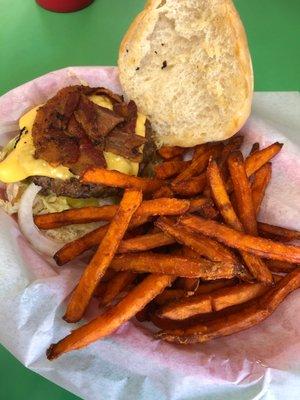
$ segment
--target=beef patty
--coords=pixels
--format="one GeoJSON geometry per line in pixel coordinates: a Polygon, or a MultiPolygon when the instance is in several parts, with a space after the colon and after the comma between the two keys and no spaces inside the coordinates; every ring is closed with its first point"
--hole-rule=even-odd
{"type": "Polygon", "coordinates": [[[81,198],[100,197],[104,198],[120,194],[120,189],[94,184],[85,184],[81,183],[78,179],[74,178],[67,180],[55,179],[47,177],[41,176],[34,176],[32,180],[35,184],[41,186],[43,189],[42,194],[48,195],[49,194],[55,194],[58,196],[66,196],[74,198],[81,198]]]}

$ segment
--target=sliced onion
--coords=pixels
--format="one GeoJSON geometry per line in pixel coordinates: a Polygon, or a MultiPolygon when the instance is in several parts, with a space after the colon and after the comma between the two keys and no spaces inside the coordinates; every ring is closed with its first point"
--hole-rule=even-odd
{"type": "Polygon", "coordinates": [[[19,131],[19,126],[17,122],[1,122],[0,127],[0,135],[10,134],[15,133],[17,134],[19,131]]]}
{"type": "Polygon", "coordinates": [[[34,223],[33,216],[33,207],[35,198],[38,193],[42,188],[38,186],[33,183],[31,183],[25,191],[20,199],[18,215],[18,220],[20,229],[26,238],[33,246],[36,250],[48,256],[52,256],[62,247],[62,243],[52,240],[48,238],[40,232],[34,223]]]}
{"type": "Polygon", "coordinates": [[[13,203],[16,198],[18,194],[19,188],[19,183],[10,183],[6,185],[6,192],[7,200],[12,203],[13,203]]]}
{"type": "Polygon", "coordinates": [[[4,147],[5,147],[10,140],[12,140],[12,138],[16,137],[19,132],[19,127],[17,123],[0,123],[0,145],[4,147]]]}

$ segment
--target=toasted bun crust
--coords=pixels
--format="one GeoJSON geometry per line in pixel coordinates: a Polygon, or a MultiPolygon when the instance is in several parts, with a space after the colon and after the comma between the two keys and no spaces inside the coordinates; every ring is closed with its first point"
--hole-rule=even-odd
{"type": "Polygon", "coordinates": [[[206,142],[222,140],[232,136],[240,129],[250,114],[253,91],[253,75],[251,59],[244,29],[238,14],[231,0],[149,0],[144,9],[133,22],[121,43],[118,62],[121,83],[126,96],[136,102],[140,111],[149,117],[159,145],[175,145],[187,147],[206,142]]]}

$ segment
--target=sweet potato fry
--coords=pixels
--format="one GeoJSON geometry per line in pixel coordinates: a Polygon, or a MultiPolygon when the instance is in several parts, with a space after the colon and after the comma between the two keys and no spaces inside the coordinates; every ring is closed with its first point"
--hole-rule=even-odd
{"type": "Polygon", "coordinates": [[[237,210],[239,218],[244,228],[245,232],[255,236],[258,234],[257,229],[256,214],[253,203],[252,198],[252,193],[250,185],[245,169],[244,163],[243,156],[241,152],[232,152],[228,159],[228,165],[233,186],[234,191],[237,210]]]}
{"type": "Polygon", "coordinates": [[[147,252],[141,252],[141,253],[117,255],[112,261],[110,267],[118,271],[125,271],[129,270],[141,273],[147,272],[152,273],[160,273],[190,278],[196,278],[200,277],[206,280],[223,279],[229,279],[240,274],[240,266],[237,265],[231,262],[221,262],[217,263],[200,258],[196,260],[188,259],[181,256],[175,256],[172,254],[162,254],[147,252]]]}
{"type": "Polygon", "coordinates": [[[190,207],[188,211],[191,213],[198,213],[202,216],[209,219],[213,219],[217,217],[219,214],[218,212],[214,207],[212,200],[205,197],[200,197],[198,198],[190,199],[190,207]]]}
{"type": "Polygon", "coordinates": [[[258,229],[261,235],[265,237],[284,242],[287,241],[299,240],[300,238],[300,231],[293,230],[281,227],[276,226],[261,222],[258,222],[258,229]]]}
{"type": "MultiPolygon", "coordinates": [[[[100,243],[105,235],[110,224],[105,224],[107,225],[102,226],[63,246],[54,256],[57,265],[61,266],[71,261],[84,252],[100,243]]],[[[133,229],[137,227],[146,223],[149,217],[139,217],[134,219],[130,224],[128,229],[133,229]]]]}
{"type": "Polygon", "coordinates": [[[179,215],[185,213],[189,209],[190,205],[189,201],[187,200],[172,198],[160,198],[158,199],[148,200],[143,202],[134,215],[134,218],[139,217],[149,216],[168,215],[179,215]]]}
{"type": "MultiPolygon", "coordinates": [[[[186,246],[183,246],[180,250],[180,255],[189,258],[198,260],[200,256],[200,254],[190,248],[186,246]]],[[[243,281],[248,282],[252,282],[253,280],[252,276],[249,273],[244,267],[242,264],[239,274],[238,278],[243,281]]],[[[218,286],[220,282],[216,280],[217,281],[206,283],[208,282],[205,282],[205,286],[210,286],[210,283],[211,284],[213,288],[216,283],[216,287],[220,287],[218,286]]],[[[197,290],[197,291],[202,289],[205,290],[204,285],[203,281],[197,290]]],[[[235,256],[232,252],[232,256],[234,260],[235,256]]],[[[226,248],[227,251],[230,251],[230,248],[226,248]]],[[[230,279],[225,281],[230,282],[230,279]]]]}
{"type": "Polygon", "coordinates": [[[132,272],[128,271],[121,272],[123,271],[116,273],[116,275],[107,283],[105,292],[103,294],[100,298],[100,302],[99,305],[104,306],[109,305],[123,290],[124,289],[133,282],[136,276],[137,275],[132,272]]]}
{"type": "Polygon", "coordinates": [[[47,358],[50,360],[54,359],[67,352],[81,348],[112,333],[120,326],[131,318],[139,311],[145,307],[148,303],[168,286],[169,286],[175,278],[167,275],[150,275],[134,288],[114,307],[90,322],[73,331],[65,338],[56,344],[51,345],[47,352],[47,358]]]}
{"type": "Polygon", "coordinates": [[[176,146],[172,147],[168,146],[162,146],[158,151],[159,154],[163,159],[168,160],[180,155],[181,155],[188,149],[180,147],[176,146]]]}
{"type": "MultiPolygon", "coordinates": [[[[264,284],[260,283],[253,284],[246,283],[228,287],[226,287],[216,290],[209,294],[204,294],[200,295],[196,294],[187,298],[183,298],[178,300],[172,301],[162,307],[157,313],[160,317],[178,320],[189,318],[195,315],[203,313],[208,313],[221,310],[234,305],[244,303],[260,296],[265,293],[268,289],[264,284]]],[[[276,280],[281,280],[279,276],[276,280]]]]}
{"type": "Polygon", "coordinates": [[[207,220],[200,217],[192,216],[187,215],[180,217],[180,223],[196,232],[198,232],[210,237],[214,238],[230,247],[245,251],[256,255],[260,257],[274,260],[285,261],[296,264],[300,263],[300,247],[298,246],[286,245],[281,243],[258,237],[255,237],[235,230],[212,220],[207,220]]]}
{"type": "Polygon", "coordinates": [[[148,304],[141,310],[136,313],[135,318],[138,320],[136,321],[142,322],[149,321],[149,310],[148,308],[149,304],[148,304]]]}
{"type": "Polygon", "coordinates": [[[212,196],[225,222],[229,225],[235,229],[240,231],[243,229],[242,225],[237,216],[233,208],[228,195],[218,166],[215,160],[211,160],[208,167],[207,172],[208,181],[211,189],[212,196]]]}
{"type": "Polygon", "coordinates": [[[257,281],[262,282],[263,282],[268,285],[272,285],[273,284],[273,280],[272,275],[265,262],[265,261],[256,255],[243,251],[239,251],[242,256],[244,261],[252,275],[257,281]]]}
{"type": "Polygon", "coordinates": [[[265,193],[266,189],[269,183],[271,178],[272,169],[272,165],[271,163],[267,163],[259,169],[254,175],[254,179],[252,183],[252,195],[253,205],[256,213],[256,217],[259,213],[260,209],[265,193]]]}
{"type": "Polygon", "coordinates": [[[151,233],[124,240],[120,244],[118,251],[119,254],[134,252],[144,251],[154,249],[160,247],[169,245],[175,243],[176,241],[163,233],[162,231],[157,233],[151,233]]]}
{"type": "Polygon", "coordinates": [[[172,184],[175,185],[182,181],[185,181],[197,175],[198,176],[204,171],[208,164],[210,157],[216,157],[221,154],[222,149],[223,145],[219,143],[207,147],[209,148],[200,154],[196,152],[191,163],[173,180],[172,184]]]}
{"type": "Polygon", "coordinates": [[[176,282],[176,287],[181,288],[186,291],[189,292],[193,293],[198,287],[199,285],[199,279],[197,278],[178,278],[176,282]]]}
{"type": "MultiPolygon", "coordinates": [[[[153,310],[151,314],[149,314],[149,320],[155,325],[161,329],[166,330],[180,329],[184,329],[189,328],[198,324],[201,324],[209,322],[221,317],[225,317],[232,313],[240,310],[245,308],[245,304],[240,304],[229,307],[217,312],[207,313],[198,314],[192,317],[180,320],[174,320],[166,318],[160,318],[156,312],[157,308],[153,310]]],[[[251,301],[246,303],[248,304],[256,300],[251,301]]]]}
{"type": "Polygon", "coordinates": [[[169,160],[171,161],[166,161],[160,164],[157,164],[154,168],[154,172],[157,179],[162,179],[160,180],[168,179],[176,175],[189,166],[192,163],[189,161],[179,161],[169,160]]]}
{"type": "Polygon", "coordinates": [[[168,160],[164,160],[164,162],[172,161],[176,162],[179,161],[183,161],[183,155],[178,155],[168,160]]]}
{"type": "MultiPolygon", "coordinates": [[[[71,224],[76,224],[93,222],[98,221],[110,221],[115,215],[118,209],[118,205],[104,205],[106,206],[92,207],[85,207],[77,209],[71,209],[59,212],[44,214],[35,216],[35,224],[41,229],[52,229],[71,224]]],[[[134,219],[141,217],[161,215],[180,215],[187,211],[190,207],[189,201],[181,199],[159,198],[159,199],[143,201],[133,216],[134,219]]]]}
{"type": "Polygon", "coordinates": [[[239,310],[231,312],[224,316],[219,318],[192,326],[186,329],[182,329],[163,331],[156,334],[156,338],[163,339],[167,341],[185,344],[191,343],[206,342],[215,338],[229,335],[244,330],[253,326],[264,320],[274,312],[279,305],[289,294],[300,286],[300,269],[297,269],[284,277],[277,285],[262,296],[255,300],[249,305],[247,304],[239,310]]]}
{"type": "Polygon", "coordinates": [[[195,317],[190,319],[182,320],[173,320],[165,318],[160,318],[155,312],[148,315],[150,320],[154,325],[160,329],[167,330],[184,329],[196,323],[198,323],[202,321],[200,320],[199,322],[199,317],[195,317]]]}
{"type": "Polygon", "coordinates": [[[300,266],[300,263],[299,265],[281,261],[275,260],[266,260],[268,267],[272,272],[279,273],[287,273],[292,271],[300,266]]]}
{"type": "Polygon", "coordinates": [[[166,318],[176,320],[182,320],[198,314],[209,313],[213,311],[212,304],[211,295],[201,295],[199,296],[191,296],[188,298],[184,298],[172,301],[163,306],[157,311],[157,315],[162,318],[166,318]]]}
{"type": "Polygon", "coordinates": [[[111,280],[116,274],[116,272],[115,271],[111,269],[107,269],[101,281],[101,282],[105,283],[111,280]]]}
{"type": "Polygon", "coordinates": [[[71,242],[66,244],[59,250],[58,250],[54,256],[54,260],[56,261],[57,265],[61,266],[71,261],[84,252],[89,249],[97,245],[101,242],[107,231],[108,224],[96,229],[71,242]]]}
{"type": "Polygon", "coordinates": [[[101,298],[106,290],[106,286],[111,279],[117,274],[117,272],[111,269],[107,269],[101,281],[97,286],[93,294],[94,297],[101,298]]]}
{"type": "MultiPolygon", "coordinates": [[[[100,282],[97,286],[93,294],[94,297],[98,298],[102,298],[102,297],[106,290],[107,286],[107,282],[100,282]]],[[[115,272],[114,270],[113,272],[115,272]]]]}
{"type": "Polygon", "coordinates": [[[209,205],[213,207],[213,202],[209,199],[205,197],[197,197],[199,198],[195,198],[188,200],[190,201],[190,205],[189,212],[195,212],[200,210],[207,205],[209,205]]]}
{"type": "Polygon", "coordinates": [[[183,257],[194,259],[199,259],[197,258],[201,257],[199,253],[193,250],[189,247],[185,246],[183,246],[178,250],[180,251],[180,255],[178,252],[178,255],[185,256],[183,257]]]}
{"type": "Polygon", "coordinates": [[[195,295],[206,294],[210,293],[218,289],[224,288],[226,287],[235,285],[237,283],[237,279],[233,278],[234,279],[229,279],[225,280],[225,279],[218,280],[211,282],[201,282],[199,286],[195,292],[195,295]]]}
{"type": "MultiPolygon", "coordinates": [[[[231,203],[229,198],[223,181],[218,167],[215,161],[212,160],[209,165],[207,172],[209,182],[214,200],[222,215],[226,223],[233,228],[238,231],[243,231],[243,227],[234,210],[231,203]]],[[[248,268],[253,276],[258,280],[267,283],[272,283],[272,276],[270,272],[264,263],[258,258],[250,254],[248,254],[241,249],[241,254],[248,268]]]]}
{"type": "Polygon", "coordinates": [[[179,227],[175,222],[170,219],[166,218],[160,218],[155,222],[155,226],[159,227],[165,234],[174,238],[178,242],[194,250],[200,255],[205,257],[212,261],[222,261],[237,262],[234,256],[231,251],[227,250],[227,248],[219,243],[204,236],[195,234],[181,226],[179,227]]]}
{"type": "Polygon", "coordinates": [[[227,179],[228,177],[227,161],[230,153],[234,151],[235,151],[239,150],[243,143],[244,137],[241,135],[236,135],[231,138],[225,144],[221,154],[220,159],[218,163],[222,176],[223,179],[227,179]]]}
{"type": "Polygon", "coordinates": [[[193,293],[194,292],[190,292],[183,289],[166,289],[154,299],[154,302],[159,305],[162,305],[169,302],[170,301],[179,299],[185,297],[191,296],[193,293]]]}
{"type": "MultiPolygon", "coordinates": [[[[268,162],[275,156],[279,153],[283,145],[277,142],[273,144],[248,156],[245,161],[245,168],[247,176],[248,177],[252,176],[255,172],[259,170],[262,166],[268,162]]],[[[229,179],[226,184],[227,191],[230,192],[232,191],[232,183],[230,179],[229,179]]]]}
{"type": "Polygon", "coordinates": [[[145,193],[149,193],[153,192],[158,189],[162,186],[162,182],[156,179],[143,178],[129,175],[120,172],[115,170],[108,170],[104,168],[98,168],[94,167],[88,169],[83,175],[81,179],[82,182],[100,184],[106,186],[124,188],[131,188],[143,191],[145,193]]]}
{"type": "Polygon", "coordinates": [[[92,207],[84,207],[76,209],[71,209],[59,212],[50,213],[38,215],[34,216],[34,221],[36,225],[39,229],[53,229],[58,228],[62,226],[73,224],[87,223],[91,222],[100,221],[111,221],[117,211],[118,207],[117,205],[104,205],[106,206],[92,207]]]}
{"type": "Polygon", "coordinates": [[[165,198],[173,198],[174,196],[174,194],[172,190],[167,186],[164,186],[154,192],[152,197],[154,198],[152,199],[165,198]]]}
{"type": "Polygon", "coordinates": [[[247,176],[250,177],[254,173],[259,170],[262,166],[268,162],[275,156],[279,153],[282,148],[283,144],[276,142],[268,147],[253,153],[245,159],[245,167],[247,176]]]}
{"type": "Polygon", "coordinates": [[[195,196],[201,193],[202,193],[206,186],[207,181],[206,177],[206,173],[202,173],[201,175],[177,182],[172,182],[171,184],[171,188],[173,192],[177,194],[182,196],[189,197],[195,196]]]}
{"type": "Polygon", "coordinates": [[[122,239],[129,225],[131,217],[139,206],[142,200],[142,195],[141,191],[129,189],[125,191],[125,192],[118,210],[109,226],[105,235],[102,240],[100,245],[92,259],[84,271],[77,286],[71,296],[64,318],[68,322],[76,322],[81,319],[97,286],[104,274],[116,252],[120,242],[122,239]]]}
{"type": "Polygon", "coordinates": [[[205,153],[206,153],[209,148],[210,148],[212,144],[210,143],[203,143],[199,145],[197,145],[194,147],[194,151],[193,155],[192,160],[196,160],[197,158],[201,156],[205,153]]]}

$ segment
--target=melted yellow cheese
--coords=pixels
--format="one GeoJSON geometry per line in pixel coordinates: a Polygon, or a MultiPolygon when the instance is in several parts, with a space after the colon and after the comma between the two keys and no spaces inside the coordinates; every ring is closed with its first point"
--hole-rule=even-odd
{"type": "MultiPolygon", "coordinates": [[[[32,128],[39,106],[34,108],[22,116],[19,121],[19,125],[20,129],[25,128],[28,132],[23,134],[15,147],[0,164],[0,181],[6,183],[10,183],[19,181],[35,175],[46,176],[52,178],[56,178],[65,180],[74,176],[67,167],[62,166],[54,167],[44,160],[34,158],[35,149],[32,136],[32,128]]],[[[131,175],[137,175],[139,164],[131,161],[123,157],[108,152],[104,152],[108,170],[116,170],[131,175]]],[[[103,96],[90,96],[91,101],[103,107],[112,109],[112,104],[109,99],[103,96]]],[[[138,113],[136,125],[136,132],[138,135],[145,136],[145,125],[146,117],[138,113]]]]}
{"type": "Polygon", "coordinates": [[[113,106],[111,101],[106,97],[97,95],[91,95],[93,96],[89,96],[89,99],[96,104],[102,107],[107,108],[111,110],[113,110],[113,106]]]}

